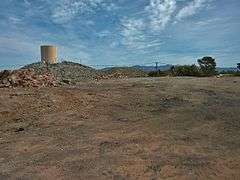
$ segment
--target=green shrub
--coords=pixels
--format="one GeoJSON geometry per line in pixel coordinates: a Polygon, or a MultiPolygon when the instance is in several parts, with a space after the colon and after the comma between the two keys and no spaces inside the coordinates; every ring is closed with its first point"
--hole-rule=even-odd
{"type": "Polygon", "coordinates": [[[240,76],[240,71],[236,72],[232,75],[235,76],[240,76]]]}
{"type": "MultiPolygon", "coordinates": [[[[173,76],[189,76],[204,77],[213,76],[218,74],[216,70],[216,62],[214,58],[210,57],[206,56],[208,57],[203,57],[202,59],[198,59],[198,62],[199,66],[195,65],[196,64],[188,65],[176,66],[172,66],[170,70],[166,71],[153,71],[148,74],[151,77],[157,77],[170,75],[173,76]]],[[[235,72],[234,75],[238,76],[240,74],[235,72]]]]}
{"type": "Polygon", "coordinates": [[[152,71],[148,73],[148,76],[153,77],[158,77],[167,76],[171,74],[172,73],[167,72],[169,71],[163,71],[160,70],[156,71],[152,71]]]}
{"type": "Polygon", "coordinates": [[[240,71],[223,71],[219,73],[222,74],[234,76],[240,76],[240,71]]]}
{"type": "Polygon", "coordinates": [[[240,72],[240,63],[237,63],[237,68],[240,72]]]}
{"type": "Polygon", "coordinates": [[[195,64],[191,65],[186,65],[180,66],[176,66],[173,68],[171,70],[173,76],[202,76],[201,71],[195,64]]]}

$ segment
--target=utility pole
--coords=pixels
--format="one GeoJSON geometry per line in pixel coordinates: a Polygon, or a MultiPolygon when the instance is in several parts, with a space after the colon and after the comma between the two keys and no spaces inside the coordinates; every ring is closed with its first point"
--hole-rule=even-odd
{"type": "Polygon", "coordinates": [[[158,71],[158,62],[155,62],[156,66],[156,71],[158,71]]]}

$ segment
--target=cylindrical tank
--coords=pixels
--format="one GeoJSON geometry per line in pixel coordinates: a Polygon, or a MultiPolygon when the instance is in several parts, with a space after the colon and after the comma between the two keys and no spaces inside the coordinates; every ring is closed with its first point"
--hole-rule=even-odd
{"type": "Polygon", "coordinates": [[[41,61],[48,64],[53,64],[57,63],[57,48],[54,46],[47,45],[43,45],[42,47],[41,45],[41,61]]]}

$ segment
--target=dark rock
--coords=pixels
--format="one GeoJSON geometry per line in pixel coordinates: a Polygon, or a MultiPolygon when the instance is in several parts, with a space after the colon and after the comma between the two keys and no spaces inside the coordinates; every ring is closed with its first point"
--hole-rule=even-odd
{"type": "Polygon", "coordinates": [[[21,127],[19,128],[18,128],[14,131],[16,132],[20,132],[25,130],[25,129],[21,127]]]}

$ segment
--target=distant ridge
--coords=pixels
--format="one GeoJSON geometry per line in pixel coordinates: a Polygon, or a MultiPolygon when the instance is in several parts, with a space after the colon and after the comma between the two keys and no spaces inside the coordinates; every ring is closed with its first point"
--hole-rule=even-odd
{"type": "MultiPolygon", "coordinates": [[[[145,66],[135,65],[137,66],[133,66],[133,68],[139,69],[146,72],[156,71],[156,67],[154,66],[145,66]]],[[[226,71],[224,72],[231,71],[237,71],[238,69],[234,67],[218,67],[216,68],[218,72],[222,72],[226,71]]],[[[172,66],[173,66],[175,65],[168,64],[166,65],[158,66],[158,70],[164,71],[169,70],[170,70],[172,66]]]]}
{"type": "Polygon", "coordinates": [[[238,69],[233,67],[225,67],[227,68],[221,67],[222,68],[218,67],[217,66],[217,70],[218,72],[229,71],[238,71],[238,69]]]}

